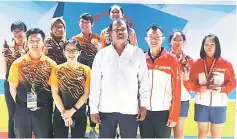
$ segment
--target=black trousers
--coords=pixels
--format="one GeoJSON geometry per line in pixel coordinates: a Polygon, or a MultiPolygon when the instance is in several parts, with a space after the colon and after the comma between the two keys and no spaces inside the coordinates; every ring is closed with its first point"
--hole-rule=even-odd
{"type": "Polygon", "coordinates": [[[5,100],[7,105],[8,111],[8,138],[15,138],[14,127],[14,122],[13,117],[15,110],[16,105],[10,93],[9,86],[9,84],[6,80],[4,83],[4,92],[5,100]]]}
{"type": "MultiPolygon", "coordinates": [[[[87,125],[87,119],[85,106],[83,106],[81,111],[74,114],[72,118],[75,122],[75,126],[73,127],[71,127],[71,137],[74,138],[84,138],[85,136],[86,129],[87,125]]],[[[69,127],[66,127],[63,119],[62,119],[60,111],[59,111],[56,106],[55,109],[53,119],[53,124],[54,138],[68,138],[68,133],[69,127]]]]}
{"type": "Polygon", "coordinates": [[[171,134],[171,128],[167,127],[166,125],[168,121],[169,113],[169,111],[147,111],[147,114],[145,120],[140,122],[139,123],[140,132],[141,138],[169,138],[171,134]]]}
{"type": "Polygon", "coordinates": [[[32,138],[32,130],[34,133],[36,138],[50,138],[52,133],[52,116],[51,107],[42,107],[42,108],[35,111],[30,111],[29,109],[25,108],[21,108],[17,106],[16,107],[14,116],[14,120],[15,126],[14,124],[14,129],[16,136],[16,138],[32,138]]]}
{"type": "Polygon", "coordinates": [[[120,133],[121,138],[136,138],[137,136],[137,130],[138,124],[136,120],[136,115],[129,115],[117,113],[100,113],[101,125],[100,123],[99,130],[100,130],[99,134],[100,138],[115,138],[116,134],[117,125],[119,125],[120,133]]]}

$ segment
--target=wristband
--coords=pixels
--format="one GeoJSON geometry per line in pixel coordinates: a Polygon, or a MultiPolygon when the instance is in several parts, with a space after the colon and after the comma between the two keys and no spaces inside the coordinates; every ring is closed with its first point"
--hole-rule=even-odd
{"type": "Polygon", "coordinates": [[[78,110],[74,105],[73,108],[77,111],[78,110]]]}

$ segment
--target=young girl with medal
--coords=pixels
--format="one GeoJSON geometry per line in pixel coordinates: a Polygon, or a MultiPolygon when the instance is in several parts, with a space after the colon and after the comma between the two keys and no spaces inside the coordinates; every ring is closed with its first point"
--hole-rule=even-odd
{"type": "MultiPolygon", "coordinates": [[[[181,73],[182,74],[183,74],[185,70],[190,70],[191,66],[193,62],[193,59],[188,56],[189,55],[184,54],[183,49],[186,38],[185,34],[180,30],[173,30],[173,31],[169,37],[169,41],[172,48],[171,51],[171,53],[175,55],[179,61],[180,69],[181,73]]],[[[191,97],[190,92],[184,87],[183,82],[182,75],[181,75],[181,103],[180,116],[176,126],[173,129],[174,134],[174,138],[184,138],[184,129],[185,121],[188,115],[189,107],[189,101],[191,97]]]]}
{"type": "Polygon", "coordinates": [[[184,76],[184,80],[185,80],[184,84],[188,90],[191,90],[195,92],[195,115],[194,119],[198,124],[198,138],[206,138],[208,134],[209,130],[210,130],[212,138],[221,138],[222,125],[226,122],[226,112],[228,100],[228,95],[236,86],[236,80],[234,70],[232,64],[227,60],[221,57],[221,48],[219,40],[217,36],[213,34],[208,34],[210,35],[205,36],[202,43],[200,54],[200,58],[194,62],[193,67],[190,72],[192,78],[189,78],[189,72],[185,72],[184,76]]]}
{"type": "Polygon", "coordinates": [[[54,111],[53,122],[54,138],[68,138],[68,130],[71,126],[71,138],[84,138],[86,130],[87,123],[86,108],[86,102],[88,98],[89,94],[90,76],[90,69],[89,67],[78,62],[77,60],[81,52],[81,46],[77,41],[73,40],[69,40],[64,47],[64,52],[67,62],[59,65],[53,75],[51,82],[52,92],[54,100],[56,106],[54,111]]]}

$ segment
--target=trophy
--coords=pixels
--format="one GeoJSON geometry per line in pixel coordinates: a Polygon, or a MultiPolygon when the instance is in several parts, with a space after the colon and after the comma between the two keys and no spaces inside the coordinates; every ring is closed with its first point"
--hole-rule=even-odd
{"type": "Polygon", "coordinates": [[[91,39],[91,43],[97,47],[97,50],[101,49],[102,45],[101,44],[98,40],[99,39],[93,38],[91,39]]]}
{"type": "Polygon", "coordinates": [[[92,44],[96,44],[98,41],[98,39],[94,38],[92,38],[91,41],[92,44]]]}
{"type": "Polygon", "coordinates": [[[180,61],[181,63],[181,69],[183,72],[187,71],[191,70],[190,69],[188,61],[190,57],[185,55],[184,55],[180,61]]]}
{"type": "Polygon", "coordinates": [[[23,46],[24,45],[20,45],[17,50],[16,48],[14,51],[15,54],[14,55],[16,58],[24,55],[25,53],[23,46]]]}
{"type": "Polygon", "coordinates": [[[217,90],[218,89],[218,85],[214,84],[214,76],[217,76],[217,74],[211,73],[207,80],[207,84],[205,85],[207,85],[207,89],[217,90]]]}
{"type": "Polygon", "coordinates": [[[109,33],[110,32],[105,32],[104,34],[105,46],[107,46],[111,44],[111,37],[109,33]]]}
{"type": "Polygon", "coordinates": [[[4,46],[3,44],[4,49],[2,53],[3,53],[4,57],[7,57],[12,55],[12,51],[10,49],[9,45],[8,45],[6,40],[4,40],[4,46]]]}

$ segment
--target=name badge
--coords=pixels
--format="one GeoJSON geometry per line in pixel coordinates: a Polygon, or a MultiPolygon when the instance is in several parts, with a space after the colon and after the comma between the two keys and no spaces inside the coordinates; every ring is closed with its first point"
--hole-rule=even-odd
{"type": "Polygon", "coordinates": [[[32,111],[38,110],[37,109],[37,94],[32,92],[28,92],[27,95],[27,108],[31,110],[32,111]]]}

